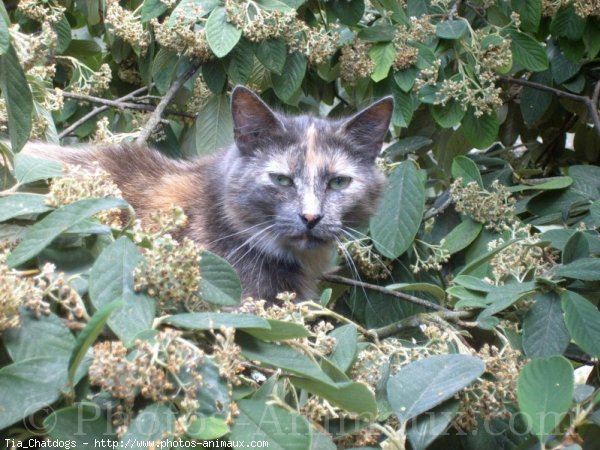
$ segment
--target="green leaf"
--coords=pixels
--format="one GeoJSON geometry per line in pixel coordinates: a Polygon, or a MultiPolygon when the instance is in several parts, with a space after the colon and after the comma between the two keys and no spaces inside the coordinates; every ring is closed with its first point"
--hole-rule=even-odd
{"type": "Polygon", "coordinates": [[[180,59],[176,53],[162,46],[158,51],[152,63],[151,72],[153,81],[160,93],[165,93],[171,84],[174,76],[175,76],[180,59]]]}
{"type": "Polygon", "coordinates": [[[362,40],[366,42],[390,42],[394,39],[396,27],[390,24],[377,24],[370,27],[361,29],[358,34],[358,37],[362,40]]]}
{"type": "Polygon", "coordinates": [[[320,296],[319,303],[322,306],[327,306],[331,300],[332,298],[332,292],[333,292],[331,288],[327,288],[325,289],[324,289],[320,296]]]}
{"type": "Polygon", "coordinates": [[[259,361],[268,366],[284,370],[292,374],[316,380],[328,384],[334,384],[332,380],[322,370],[314,361],[303,353],[288,346],[262,342],[240,333],[238,340],[242,348],[242,355],[246,358],[253,361],[259,361]]]}
{"type": "Polygon", "coordinates": [[[362,17],[365,10],[365,5],[364,0],[334,0],[328,4],[330,4],[333,11],[342,23],[351,26],[356,25],[362,17]]]}
{"type": "Polygon", "coordinates": [[[60,397],[62,389],[67,381],[67,369],[66,360],[49,355],[20,361],[6,366],[0,369],[0,392],[2,392],[2,404],[0,408],[0,430],[34,413],[40,409],[55,402],[60,397]]]}
{"type": "Polygon", "coordinates": [[[217,57],[221,58],[227,55],[236,45],[241,38],[242,32],[233,25],[227,21],[227,15],[224,7],[216,7],[211,13],[206,23],[206,36],[209,47],[217,57]]]}
{"type": "Polygon", "coordinates": [[[210,303],[227,306],[235,306],[240,304],[242,291],[241,283],[239,277],[234,269],[226,260],[215,254],[208,251],[203,251],[201,255],[200,266],[201,278],[199,287],[202,300],[210,303]]]}
{"type": "Polygon", "coordinates": [[[161,444],[166,445],[168,437],[173,435],[175,430],[177,417],[169,404],[153,403],[141,410],[128,426],[126,434],[122,437],[120,447],[127,448],[133,442],[143,442],[154,441],[154,448],[160,448],[161,444]]]}
{"type": "Polygon", "coordinates": [[[388,180],[388,184],[384,192],[380,206],[377,213],[371,220],[370,225],[376,248],[383,255],[390,258],[396,258],[406,251],[412,243],[420,226],[425,200],[425,189],[423,181],[412,161],[405,161],[393,171],[388,180]]]}
{"type": "Polygon", "coordinates": [[[425,292],[433,296],[440,301],[445,301],[445,293],[443,289],[438,286],[434,284],[428,283],[395,283],[387,286],[386,285],[386,289],[397,291],[406,292],[404,291],[413,292],[425,292]]]}
{"type": "Polygon", "coordinates": [[[0,89],[5,102],[8,119],[8,131],[10,139],[12,151],[16,153],[23,147],[29,138],[32,127],[33,100],[30,88],[22,68],[21,67],[16,52],[11,45],[6,52],[0,55],[0,89]]]}
{"type": "Polygon", "coordinates": [[[469,108],[464,117],[462,122],[462,126],[465,136],[473,146],[479,149],[485,149],[492,145],[498,138],[498,134],[500,126],[500,122],[496,113],[494,112],[477,117],[476,116],[473,109],[469,108]]]}
{"type": "Polygon", "coordinates": [[[557,47],[551,47],[550,59],[550,63],[552,76],[556,84],[567,84],[568,80],[573,78],[581,71],[581,64],[576,64],[566,58],[562,52],[557,47]]]}
{"type": "Polygon", "coordinates": [[[25,184],[37,181],[58,177],[63,175],[63,169],[62,164],[56,161],[33,157],[25,154],[20,153],[15,156],[15,178],[19,184],[25,184]]]}
{"type": "Polygon", "coordinates": [[[466,156],[461,155],[454,158],[452,163],[451,172],[454,179],[462,178],[463,185],[466,185],[471,182],[476,182],[481,187],[483,187],[483,182],[478,167],[472,159],[466,156]]]}
{"type": "Polygon", "coordinates": [[[7,22],[4,17],[0,17],[0,55],[4,54],[9,50],[10,46],[10,36],[7,22]]]}
{"type": "Polygon", "coordinates": [[[226,67],[226,72],[233,83],[238,84],[246,84],[252,73],[254,65],[254,54],[252,44],[243,37],[231,52],[228,57],[228,63],[226,67]]]}
{"type": "Polygon", "coordinates": [[[197,368],[197,374],[204,381],[199,386],[189,372],[185,374],[181,374],[183,383],[189,383],[189,385],[196,385],[196,398],[199,404],[196,414],[199,417],[218,417],[226,420],[231,412],[231,387],[227,380],[221,377],[218,367],[213,358],[206,357],[201,366],[197,368]]]}
{"type": "Polygon", "coordinates": [[[276,341],[301,338],[310,336],[310,334],[304,326],[296,323],[271,319],[267,319],[268,324],[270,325],[270,329],[262,327],[260,328],[249,327],[244,329],[244,332],[258,339],[265,341],[276,341]]]}
{"type": "Polygon", "coordinates": [[[276,0],[256,0],[256,2],[261,8],[270,11],[293,12],[296,8],[289,5],[288,2],[276,0]]]}
{"type": "Polygon", "coordinates": [[[531,32],[536,32],[538,29],[542,14],[542,4],[541,0],[511,0],[512,8],[519,14],[521,21],[520,29],[531,32]]]}
{"type": "Polygon", "coordinates": [[[168,9],[167,5],[160,0],[144,0],[141,9],[141,19],[142,23],[146,23],[152,19],[161,16],[168,9]]]}
{"type": "Polygon", "coordinates": [[[225,419],[218,417],[200,417],[196,419],[187,427],[186,434],[193,439],[206,440],[213,440],[222,437],[230,431],[229,427],[225,419]]]}
{"type": "Polygon", "coordinates": [[[456,354],[433,356],[412,362],[402,368],[398,374],[389,378],[387,385],[388,400],[394,412],[400,421],[404,422],[440,404],[477,379],[485,370],[485,364],[481,359],[472,356],[456,354]]]}
{"type": "Polygon", "coordinates": [[[309,450],[311,439],[310,427],[307,420],[299,414],[293,414],[288,411],[277,406],[267,404],[261,400],[241,400],[237,403],[239,410],[239,414],[232,425],[229,437],[230,441],[246,441],[250,436],[255,441],[267,443],[270,450],[309,450]]]}
{"type": "Polygon", "coordinates": [[[546,178],[544,182],[538,184],[522,185],[517,185],[508,187],[509,192],[522,192],[528,190],[554,190],[563,189],[570,186],[573,182],[573,179],[570,177],[553,177],[549,178],[546,178]]]}
{"type": "Polygon", "coordinates": [[[19,312],[21,323],[18,328],[11,328],[3,331],[2,340],[5,347],[12,360],[16,362],[33,358],[51,355],[57,359],[68,359],[72,352],[75,342],[75,338],[60,318],[53,313],[37,317],[30,311],[22,308],[19,312]]]}
{"type": "Polygon", "coordinates": [[[576,193],[585,197],[593,201],[600,198],[600,167],[591,165],[573,165],[568,168],[568,174],[573,180],[572,190],[576,193]]]}
{"type": "Polygon", "coordinates": [[[517,381],[517,397],[522,416],[532,433],[537,435],[543,446],[547,436],[555,429],[566,414],[571,404],[574,387],[573,367],[563,356],[552,356],[554,357],[535,359],[531,361],[522,369],[517,381]]]}
{"type": "Polygon", "coordinates": [[[486,300],[489,305],[482,311],[478,317],[478,321],[483,320],[509,307],[521,299],[529,295],[535,291],[535,282],[516,282],[511,284],[506,284],[488,293],[486,300]]]}
{"type": "Polygon", "coordinates": [[[64,15],[61,15],[60,20],[52,25],[53,30],[56,32],[57,37],[56,48],[56,52],[60,54],[65,52],[69,46],[72,38],[72,30],[70,25],[68,21],[64,15]]]}
{"type": "Polygon", "coordinates": [[[337,328],[332,331],[329,336],[334,337],[336,340],[333,350],[329,357],[330,361],[338,367],[343,372],[347,372],[351,366],[357,354],[357,340],[358,338],[356,325],[348,324],[337,328]]]}
{"type": "Polygon", "coordinates": [[[568,264],[578,259],[587,258],[590,254],[590,249],[588,240],[585,234],[580,231],[576,231],[568,240],[565,245],[562,256],[562,264],[568,264]]]}
{"type": "Polygon", "coordinates": [[[596,281],[600,280],[600,258],[581,258],[567,264],[555,267],[554,274],[557,277],[564,277],[578,279],[588,281],[596,281]]]}
{"type": "Polygon", "coordinates": [[[408,127],[412,120],[413,115],[419,105],[419,103],[414,93],[406,93],[399,90],[393,90],[395,105],[393,112],[392,119],[393,126],[402,127],[408,127]]]}
{"type": "Polygon", "coordinates": [[[526,69],[535,72],[545,71],[549,66],[549,64],[544,47],[537,41],[529,35],[513,30],[509,32],[511,39],[511,49],[513,53],[514,61],[526,69]]]}
{"type": "Polygon", "coordinates": [[[585,27],[585,20],[575,12],[575,8],[573,4],[570,4],[559,9],[554,16],[550,26],[550,30],[553,35],[566,38],[572,40],[578,40],[582,38],[585,27]]]}
{"type": "Polygon", "coordinates": [[[376,43],[370,48],[368,53],[370,58],[374,64],[374,69],[371,75],[371,79],[375,82],[378,82],[386,78],[395,59],[396,55],[396,51],[393,43],[389,42],[384,43],[376,43]]]}
{"type": "Polygon", "coordinates": [[[477,257],[464,266],[464,268],[457,275],[467,275],[471,274],[488,262],[497,254],[509,246],[520,240],[521,239],[512,239],[502,244],[490,251],[482,255],[477,257]]]}
{"type": "Polygon", "coordinates": [[[5,197],[0,197],[0,222],[2,222],[16,217],[34,214],[39,214],[54,209],[46,203],[47,198],[41,195],[29,194],[22,194],[18,193],[5,197]]]}
{"type": "Polygon", "coordinates": [[[433,142],[431,139],[421,136],[410,136],[408,137],[402,138],[397,141],[385,149],[385,155],[392,159],[395,159],[417,151],[423,149],[430,147],[433,142]]]}
{"type": "Polygon", "coordinates": [[[441,38],[445,39],[449,39],[453,40],[462,38],[468,31],[468,26],[467,22],[461,19],[455,20],[448,20],[440,22],[436,25],[436,35],[441,38]]]}
{"type": "Polygon", "coordinates": [[[396,0],[381,0],[380,2],[384,7],[387,12],[391,12],[391,18],[395,23],[399,23],[405,25],[409,25],[409,21],[403,8],[401,4],[396,0]]]}
{"type": "Polygon", "coordinates": [[[496,287],[492,285],[479,278],[469,275],[459,275],[453,279],[454,283],[469,289],[481,292],[492,292],[496,287]]]}
{"type": "Polygon", "coordinates": [[[443,128],[452,128],[459,124],[463,119],[466,112],[462,104],[455,100],[451,100],[445,105],[431,105],[430,110],[433,117],[437,124],[443,128]]]}
{"type": "Polygon", "coordinates": [[[566,349],[570,341],[570,336],[564,322],[560,298],[555,292],[535,295],[535,302],[525,316],[523,323],[523,348],[527,356],[531,358],[538,357],[547,357],[557,355],[561,355],[566,349]]]}
{"type": "Polygon", "coordinates": [[[123,305],[122,301],[116,300],[99,310],[93,315],[84,328],[77,337],[75,344],[69,363],[69,381],[72,383],[75,378],[75,374],[86,353],[95,341],[102,331],[111,314],[123,305]]]}
{"type": "Polygon", "coordinates": [[[285,64],[287,55],[287,47],[285,41],[282,39],[270,39],[268,40],[264,40],[257,44],[256,49],[256,58],[269,70],[278,75],[282,75],[285,64]]]}
{"type": "Polygon", "coordinates": [[[207,103],[197,116],[196,121],[196,149],[199,155],[206,155],[214,153],[218,150],[226,147],[233,142],[233,121],[227,97],[223,95],[211,96],[207,103]]]}
{"type": "Polygon", "coordinates": [[[561,302],[566,326],[574,342],[582,349],[586,352],[595,357],[600,357],[600,312],[597,307],[585,298],[574,292],[566,290],[561,295],[561,302]]]}
{"type": "Polygon", "coordinates": [[[200,312],[198,313],[185,313],[168,316],[161,320],[162,323],[166,323],[179,328],[200,331],[213,329],[218,330],[221,326],[232,327],[238,329],[252,328],[253,329],[270,329],[270,325],[267,320],[250,314],[200,312]]]}
{"type": "Polygon", "coordinates": [[[479,235],[484,225],[469,218],[466,219],[450,231],[443,239],[443,243],[441,243],[441,247],[449,252],[451,255],[457,253],[470,245],[479,235]]]}
{"type": "Polygon", "coordinates": [[[202,75],[207,85],[213,94],[220,96],[223,92],[224,87],[227,80],[227,75],[223,66],[222,62],[218,60],[208,61],[202,65],[202,75]]]}
{"type": "Polygon", "coordinates": [[[104,249],[95,262],[90,271],[89,284],[89,295],[92,303],[96,309],[101,309],[116,300],[123,301],[123,307],[108,319],[108,324],[111,329],[127,347],[131,345],[135,336],[140,332],[151,328],[155,313],[155,307],[154,300],[142,294],[134,292],[134,270],[142,258],[135,245],[126,237],[121,237],[104,249]]]}
{"type": "Polygon", "coordinates": [[[590,207],[590,214],[592,218],[593,222],[596,227],[596,228],[600,227],[600,200],[596,200],[590,207]]]}
{"type": "Polygon", "coordinates": [[[285,102],[290,102],[296,93],[300,88],[306,72],[307,64],[306,58],[302,54],[295,52],[287,56],[281,75],[276,74],[272,74],[272,78],[273,88],[278,97],[285,102]]]}
{"type": "Polygon", "coordinates": [[[118,444],[113,427],[109,420],[108,413],[102,410],[100,406],[94,403],[85,403],[81,402],[69,407],[62,408],[53,412],[44,419],[44,428],[48,430],[48,434],[51,439],[57,439],[63,442],[68,442],[73,443],[72,448],[85,448],[90,446],[90,442],[99,441],[103,440],[104,443],[111,448],[115,448],[118,444]]]}
{"type": "MultiPolygon", "coordinates": [[[[524,87],[521,92],[520,97],[520,109],[524,120],[527,125],[532,125],[536,123],[541,119],[551,106],[553,98],[553,94],[541,90],[528,87],[524,87]]],[[[529,81],[548,86],[552,86],[552,75],[550,71],[542,71],[544,72],[535,73],[530,76],[529,81]]]]}
{"type": "Polygon", "coordinates": [[[325,399],[332,404],[337,406],[347,411],[373,418],[377,415],[377,404],[374,395],[365,384],[357,382],[342,382],[334,384],[312,379],[302,378],[291,376],[290,380],[294,386],[307,391],[325,399]]]}
{"type": "Polygon", "coordinates": [[[407,430],[407,436],[411,444],[411,448],[415,450],[426,450],[429,445],[441,435],[449,427],[459,408],[460,402],[456,400],[451,400],[442,404],[435,408],[426,415],[417,418],[407,430]]]}
{"type": "Polygon", "coordinates": [[[416,67],[409,67],[404,69],[400,70],[394,72],[394,79],[397,85],[402,91],[407,92],[411,91],[415,83],[417,76],[420,73],[416,67]]]}
{"type": "Polygon", "coordinates": [[[71,227],[78,224],[88,217],[106,209],[115,208],[123,208],[127,205],[124,200],[113,198],[104,198],[102,199],[86,199],[80,200],[65,206],[52,212],[27,230],[21,242],[11,253],[7,259],[7,263],[12,267],[17,266],[27,261],[37,255],[62,233],[66,231],[71,227]]]}

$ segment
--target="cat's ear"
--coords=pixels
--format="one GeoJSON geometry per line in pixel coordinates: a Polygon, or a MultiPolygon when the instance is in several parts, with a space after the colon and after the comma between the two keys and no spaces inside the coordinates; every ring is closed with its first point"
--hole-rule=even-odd
{"type": "Polygon", "coordinates": [[[236,86],[232,93],[231,105],[234,127],[234,137],[236,145],[243,154],[251,154],[257,147],[262,142],[269,139],[273,134],[284,131],[284,126],[280,120],[272,110],[255,94],[247,88],[240,86],[236,86]]]}
{"type": "Polygon", "coordinates": [[[374,160],[379,154],[392,117],[394,103],[392,97],[385,97],[359,112],[345,121],[342,125],[340,132],[349,137],[358,148],[357,149],[363,156],[374,160]]]}

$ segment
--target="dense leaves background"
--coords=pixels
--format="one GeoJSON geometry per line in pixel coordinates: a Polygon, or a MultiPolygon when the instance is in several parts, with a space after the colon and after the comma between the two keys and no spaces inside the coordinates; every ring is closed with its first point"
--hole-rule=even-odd
{"type": "MultiPolygon", "coordinates": [[[[31,438],[72,440],[80,446],[92,438],[107,439],[263,440],[276,449],[372,448],[596,448],[600,436],[598,402],[600,239],[599,98],[600,5],[583,1],[321,0],[19,1],[0,4],[0,127],[7,137],[0,145],[0,237],[3,242],[0,269],[0,428],[6,448],[31,438]],[[228,94],[235,83],[248,85],[281,110],[336,116],[348,114],[384,95],[394,95],[395,109],[387,145],[378,163],[390,178],[381,205],[368,230],[356,230],[340,248],[341,273],[324,279],[322,298],[298,306],[287,302],[274,309],[251,308],[235,314],[221,310],[241,303],[237,274],[220,257],[139,230],[133,223],[97,222],[98,213],[128,207],[122,199],[76,197],[58,204],[45,195],[48,180],[69,179],[59,165],[18,154],[29,138],[55,143],[147,141],[174,158],[208,154],[233,141],[228,94]],[[198,268],[202,278],[179,284],[140,282],[139,271],[149,270],[161,249],[198,268]]],[[[104,197],[91,189],[87,197],[104,197]]]]}

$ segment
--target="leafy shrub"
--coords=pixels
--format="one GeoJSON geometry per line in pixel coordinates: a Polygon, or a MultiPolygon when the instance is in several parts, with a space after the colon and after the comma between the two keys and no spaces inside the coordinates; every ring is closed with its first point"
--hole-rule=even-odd
{"type": "Polygon", "coordinates": [[[600,189],[597,60],[600,49],[600,7],[593,1],[336,0],[236,0],[52,1],[21,0],[0,5],[0,126],[11,142],[1,144],[0,211],[0,428],[8,449],[23,441],[50,438],[55,445],[88,446],[93,438],[112,444],[133,440],[197,442],[215,439],[234,441],[254,439],[282,449],[374,448],[536,448],[594,448],[599,433],[597,376],[590,373],[600,355],[600,313],[597,307],[600,276],[600,189]],[[181,211],[157,217],[151,229],[123,219],[128,206],[102,172],[90,176],[18,153],[29,138],[57,143],[147,141],[172,157],[204,155],[232,142],[232,126],[227,97],[232,84],[248,84],[272,104],[290,112],[306,111],[336,116],[349,113],[377,97],[393,94],[396,104],[389,141],[378,162],[389,178],[379,211],[369,225],[339,247],[342,274],[325,276],[321,299],[295,304],[291,293],[282,293],[280,304],[270,307],[259,301],[241,305],[239,278],[224,260],[170,234],[185,221],[181,211]]]}

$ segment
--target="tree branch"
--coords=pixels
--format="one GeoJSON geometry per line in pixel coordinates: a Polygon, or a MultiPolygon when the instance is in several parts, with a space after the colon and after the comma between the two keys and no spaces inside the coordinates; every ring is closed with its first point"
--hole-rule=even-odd
{"type": "Polygon", "coordinates": [[[441,205],[437,207],[433,207],[433,206],[424,213],[422,221],[426,221],[433,217],[434,217],[440,214],[448,208],[453,202],[453,201],[452,197],[451,197],[448,192],[448,197],[445,199],[441,205]]]}
{"type": "Polygon", "coordinates": [[[503,76],[498,79],[507,82],[542,91],[551,93],[558,97],[565,98],[582,103],[584,103],[587,108],[596,131],[600,136],[600,115],[598,111],[598,99],[600,95],[600,82],[596,83],[592,97],[575,94],[542,84],[519,78],[516,78],[508,76],[503,76]]]}
{"type": "Polygon", "coordinates": [[[152,115],[140,133],[136,141],[137,144],[145,144],[148,139],[160,122],[163,113],[173,97],[181,87],[199,68],[199,63],[196,63],[184,73],[179,78],[175,80],[157,106],[152,115]]]}
{"type": "Polygon", "coordinates": [[[359,287],[382,293],[388,295],[393,296],[400,299],[438,312],[438,317],[451,321],[461,326],[468,327],[475,325],[459,319],[463,317],[468,317],[472,314],[467,311],[453,311],[440,305],[421,298],[400,292],[391,290],[381,286],[360,281],[331,274],[325,274],[321,279],[335,283],[359,287]]]}
{"type": "MultiPolygon", "coordinates": [[[[79,94],[64,92],[63,97],[93,103],[95,103],[119,109],[128,109],[155,112],[158,106],[147,104],[132,103],[121,101],[121,99],[114,100],[79,94]]],[[[164,110],[165,113],[189,118],[195,118],[195,115],[172,110],[164,110]]]]}
{"type": "MultiPolygon", "coordinates": [[[[62,139],[67,136],[81,125],[97,115],[109,109],[109,106],[105,105],[99,107],[95,107],[92,111],[83,116],[59,133],[58,138],[62,139]]],[[[141,93],[145,92],[149,88],[144,86],[116,100],[119,102],[123,102],[132,98],[141,93]]]]}

